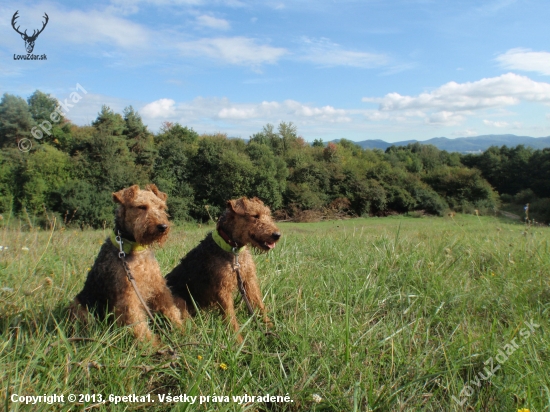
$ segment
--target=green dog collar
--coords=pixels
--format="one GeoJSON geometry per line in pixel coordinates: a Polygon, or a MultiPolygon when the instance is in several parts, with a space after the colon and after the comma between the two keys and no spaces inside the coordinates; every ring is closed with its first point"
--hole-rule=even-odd
{"type": "MultiPolygon", "coordinates": [[[[148,248],[147,245],[143,245],[136,242],[133,242],[123,238],[121,238],[122,242],[122,246],[124,253],[129,254],[133,252],[140,252],[145,250],[148,248]]],[[[113,231],[110,238],[112,243],[115,248],[120,249],[118,242],[116,240],[116,235],[113,231]]]]}
{"type": "Polygon", "coordinates": [[[239,253],[243,250],[244,250],[246,246],[244,246],[235,249],[235,252],[234,251],[233,247],[224,240],[220,235],[217,230],[213,230],[212,235],[213,239],[218,246],[223,250],[227,252],[233,253],[239,253]]]}

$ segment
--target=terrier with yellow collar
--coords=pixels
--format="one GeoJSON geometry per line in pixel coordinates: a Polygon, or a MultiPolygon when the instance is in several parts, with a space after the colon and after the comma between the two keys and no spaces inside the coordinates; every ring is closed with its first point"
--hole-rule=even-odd
{"type": "MultiPolygon", "coordinates": [[[[217,306],[236,333],[240,330],[237,321],[234,306],[234,295],[238,288],[251,313],[259,309],[266,324],[270,324],[262,299],[254,261],[247,246],[263,251],[268,251],[274,248],[281,235],[279,230],[272,220],[270,209],[258,198],[241,198],[227,202],[227,208],[218,221],[216,230],[208,234],[200,244],[188,253],[174,269],[166,277],[168,285],[174,294],[176,303],[182,312],[194,314],[194,303],[199,307],[217,306]]],[[[242,337],[238,333],[237,340],[242,342],[242,337]]]]}
{"type": "Polygon", "coordinates": [[[161,273],[159,265],[150,246],[154,244],[162,245],[166,239],[169,231],[169,224],[166,209],[167,195],[159,190],[153,183],[141,191],[137,185],[113,193],[113,200],[119,204],[115,217],[115,229],[103,244],[93,266],[89,272],[83,289],[75,298],[70,307],[70,314],[85,322],[90,311],[103,318],[109,313],[113,313],[119,325],[132,325],[134,335],[140,340],[153,338],[147,322],[148,308],[163,314],[180,328],[182,324],[182,316],[161,273]]]}

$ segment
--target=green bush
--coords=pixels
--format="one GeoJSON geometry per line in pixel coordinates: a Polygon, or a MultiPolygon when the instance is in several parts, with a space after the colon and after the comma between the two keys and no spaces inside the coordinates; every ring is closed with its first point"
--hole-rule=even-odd
{"type": "Polygon", "coordinates": [[[87,181],[75,180],[68,182],[55,193],[57,199],[56,210],[63,218],[64,223],[81,227],[109,227],[113,226],[115,205],[112,199],[112,192],[108,191],[99,191],[87,181]]]}
{"type": "Polygon", "coordinates": [[[443,216],[449,208],[447,202],[432,189],[428,187],[418,187],[414,189],[413,194],[417,203],[416,209],[420,210],[424,210],[428,213],[436,215],[443,216]]]}
{"type": "Polygon", "coordinates": [[[538,199],[534,201],[530,204],[529,217],[539,222],[543,222],[547,223],[550,222],[550,198],[541,198],[543,199],[538,199]]]}

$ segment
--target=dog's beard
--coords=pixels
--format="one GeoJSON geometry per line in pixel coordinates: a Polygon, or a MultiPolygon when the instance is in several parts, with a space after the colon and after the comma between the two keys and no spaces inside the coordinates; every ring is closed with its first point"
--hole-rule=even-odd
{"type": "Polygon", "coordinates": [[[153,225],[151,225],[146,219],[140,226],[145,229],[135,234],[136,240],[138,243],[147,245],[154,244],[163,245],[167,238],[170,230],[169,225],[164,232],[157,229],[157,224],[168,224],[168,222],[159,222],[153,225]]]}

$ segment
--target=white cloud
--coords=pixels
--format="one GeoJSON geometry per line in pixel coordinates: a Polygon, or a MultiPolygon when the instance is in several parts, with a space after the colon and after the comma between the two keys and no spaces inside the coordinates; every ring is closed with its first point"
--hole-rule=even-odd
{"type": "Polygon", "coordinates": [[[197,98],[192,101],[177,103],[171,99],[161,99],[147,104],[139,111],[145,119],[171,118],[171,121],[179,121],[190,122],[207,120],[211,122],[223,121],[236,124],[255,120],[259,124],[264,124],[268,122],[277,123],[284,120],[302,123],[318,122],[331,124],[336,123],[346,123],[352,121],[352,116],[358,113],[328,106],[319,107],[292,100],[286,100],[281,102],[273,101],[265,101],[258,103],[234,103],[225,98],[197,98]]]}
{"type": "Polygon", "coordinates": [[[308,61],[325,67],[344,66],[362,68],[373,68],[387,65],[389,62],[389,57],[383,54],[373,53],[344,49],[339,45],[324,38],[317,40],[315,39],[303,38],[304,51],[300,59],[308,61]]]}
{"type": "Polygon", "coordinates": [[[104,43],[113,44],[125,49],[131,49],[147,47],[153,35],[148,29],[140,25],[106,12],[93,10],[85,12],[77,10],[65,12],[58,9],[56,16],[58,30],[55,31],[56,36],[66,42],[81,44],[87,44],[104,43]]]}
{"type": "Polygon", "coordinates": [[[483,120],[483,123],[486,125],[499,128],[508,127],[509,125],[509,123],[504,121],[497,121],[483,120]]]}
{"type": "Polygon", "coordinates": [[[230,107],[228,108],[224,108],[219,111],[218,117],[222,119],[230,119],[235,120],[248,119],[258,117],[258,114],[254,107],[246,108],[242,108],[230,107]]]}
{"type": "Polygon", "coordinates": [[[522,124],[519,122],[514,122],[510,123],[505,121],[499,121],[483,120],[483,123],[488,126],[499,128],[512,128],[516,129],[521,128],[522,124]]]}
{"type": "Polygon", "coordinates": [[[269,102],[265,101],[258,104],[236,104],[225,101],[227,107],[223,107],[217,114],[219,118],[232,120],[255,119],[263,118],[272,120],[277,119],[291,118],[295,120],[300,119],[307,121],[314,119],[331,123],[340,122],[347,122],[352,120],[344,109],[336,109],[330,106],[317,107],[305,104],[292,100],[286,100],[282,102],[269,102]]]}
{"type": "Polygon", "coordinates": [[[151,118],[167,118],[176,115],[175,106],[175,100],[163,98],[148,104],[143,107],[140,112],[144,117],[151,118]]]}
{"type": "Polygon", "coordinates": [[[374,102],[379,103],[379,111],[392,111],[412,109],[445,111],[449,112],[466,111],[503,107],[517,104],[521,101],[550,103],[550,83],[536,82],[524,76],[510,73],[493,78],[487,78],[472,82],[462,83],[450,82],[430,92],[423,93],[417,96],[404,96],[397,93],[390,93],[382,98],[363,98],[363,102],[374,102]]]}
{"type": "Polygon", "coordinates": [[[287,49],[257,43],[254,39],[243,37],[230,37],[226,38],[221,37],[217,38],[209,38],[179,43],[177,46],[181,53],[185,55],[193,55],[197,54],[221,60],[227,63],[239,65],[247,65],[258,66],[262,64],[272,64],[277,62],[281,57],[287,53],[287,49]]]}
{"type": "MultiPolygon", "coordinates": [[[[389,119],[401,122],[414,122],[414,118],[422,120],[427,124],[439,126],[455,126],[466,122],[468,118],[483,114],[500,115],[506,113],[505,108],[525,102],[549,104],[550,100],[550,83],[536,82],[524,76],[509,73],[497,77],[487,78],[472,82],[461,83],[449,82],[429,92],[425,92],[415,96],[402,95],[395,92],[379,98],[375,97],[364,97],[363,102],[378,103],[378,115],[373,111],[367,111],[366,115],[369,120],[385,120],[389,119]],[[385,113],[386,117],[381,115],[385,113]]],[[[518,128],[522,125],[518,123],[511,123],[504,127],[518,128]]]]}
{"type": "Polygon", "coordinates": [[[515,48],[509,50],[505,53],[498,56],[496,59],[502,67],[509,69],[536,72],[545,75],[550,75],[550,52],[534,52],[529,49],[519,48],[515,48]]]}
{"type": "Polygon", "coordinates": [[[284,102],[285,112],[297,117],[306,118],[314,118],[320,120],[331,122],[347,122],[352,120],[348,115],[347,111],[342,109],[336,109],[332,106],[314,107],[297,102],[293,100],[287,100],[284,102]]]}
{"type": "Polygon", "coordinates": [[[364,114],[367,119],[371,121],[380,121],[389,119],[390,115],[389,113],[376,110],[366,110],[364,114]]]}
{"type": "Polygon", "coordinates": [[[197,24],[201,26],[218,30],[229,30],[231,26],[229,22],[226,20],[207,15],[201,15],[196,17],[197,24]]]}
{"type": "Polygon", "coordinates": [[[453,112],[446,111],[437,112],[432,114],[426,119],[428,123],[433,124],[437,124],[449,126],[457,125],[462,123],[465,119],[464,115],[457,114],[453,112]]]}

